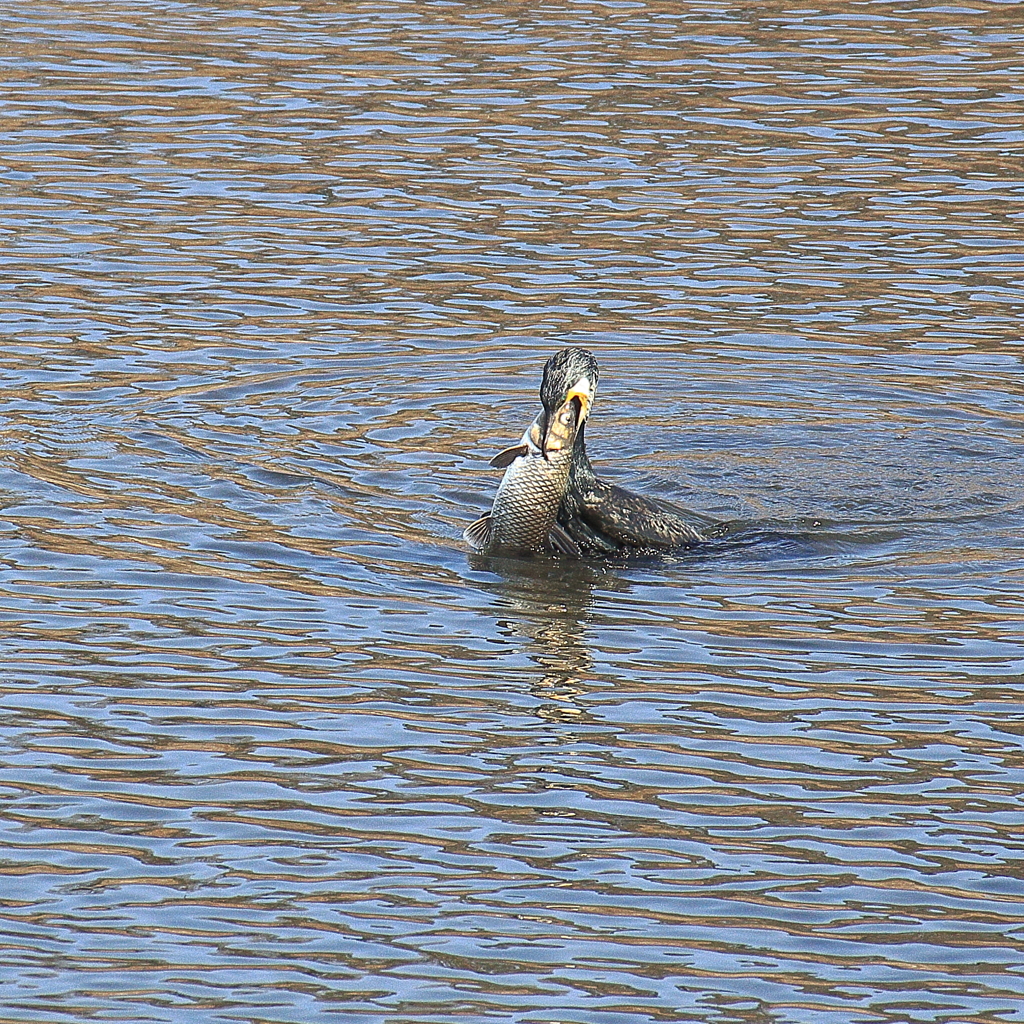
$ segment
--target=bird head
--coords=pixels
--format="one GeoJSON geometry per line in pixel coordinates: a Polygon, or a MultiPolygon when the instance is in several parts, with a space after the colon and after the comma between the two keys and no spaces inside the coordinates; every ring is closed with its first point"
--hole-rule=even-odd
{"type": "Polygon", "coordinates": [[[558,352],[545,363],[540,393],[543,409],[536,423],[540,435],[539,446],[547,459],[550,452],[567,447],[571,447],[588,416],[594,400],[599,374],[596,360],[589,351],[579,348],[568,348],[558,352]]]}
{"type": "Polygon", "coordinates": [[[560,351],[548,359],[544,367],[540,395],[545,411],[550,415],[572,400],[579,402],[579,425],[583,424],[588,416],[594,400],[599,377],[597,361],[589,351],[581,348],[568,348],[560,351]]]}

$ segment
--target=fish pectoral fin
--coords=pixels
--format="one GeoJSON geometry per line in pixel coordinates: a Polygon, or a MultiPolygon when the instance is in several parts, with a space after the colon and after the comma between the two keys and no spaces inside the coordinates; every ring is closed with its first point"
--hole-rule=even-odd
{"type": "Polygon", "coordinates": [[[516,458],[527,455],[529,450],[526,444],[520,444],[507,448],[490,460],[489,464],[491,467],[503,469],[508,467],[516,458]]]}
{"type": "Polygon", "coordinates": [[[463,536],[464,540],[476,551],[485,551],[490,543],[492,532],[492,515],[488,513],[478,519],[465,529],[463,536]]]}
{"type": "Polygon", "coordinates": [[[573,539],[557,522],[552,527],[548,534],[547,540],[548,544],[553,551],[576,558],[582,558],[581,550],[573,539]]]}

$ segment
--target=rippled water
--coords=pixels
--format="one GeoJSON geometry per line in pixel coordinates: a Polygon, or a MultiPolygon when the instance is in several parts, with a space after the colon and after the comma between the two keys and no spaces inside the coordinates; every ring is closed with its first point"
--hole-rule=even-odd
{"type": "Polygon", "coordinates": [[[1019,5],[564,3],[189,4],[35,2],[4,14],[4,105],[0,109],[2,397],[3,866],[4,1021],[450,1022],[1009,1022],[1023,1019],[1022,751],[1024,446],[1021,27],[1019,5]],[[732,523],[729,544],[671,559],[606,563],[482,560],[465,552],[460,532],[490,501],[497,479],[486,462],[533,418],[542,360],[564,343],[591,347],[604,372],[588,440],[604,475],[732,523]]]}

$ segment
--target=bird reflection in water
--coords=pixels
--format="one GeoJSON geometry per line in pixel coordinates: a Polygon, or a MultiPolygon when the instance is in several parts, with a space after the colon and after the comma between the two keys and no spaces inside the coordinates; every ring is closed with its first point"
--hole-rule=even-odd
{"type": "Polygon", "coordinates": [[[541,672],[531,687],[536,697],[545,702],[538,713],[544,718],[577,721],[585,712],[576,701],[591,689],[594,662],[586,636],[594,587],[625,589],[624,583],[599,564],[549,557],[529,559],[475,555],[470,556],[471,567],[488,573],[489,578],[480,582],[481,586],[497,595],[509,614],[498,619],[498,628],[506,636],[517,641],[525,637],[529,643],[525,653],[541,672]]]}

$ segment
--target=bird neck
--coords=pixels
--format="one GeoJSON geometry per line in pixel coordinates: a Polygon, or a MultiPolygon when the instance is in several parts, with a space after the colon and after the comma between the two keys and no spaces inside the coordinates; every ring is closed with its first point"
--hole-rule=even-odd
{"type": "Polygon", "coordinates": [[[579,428],[574,442],[570,470],[571,476],[577,485],[594,481],[595,475],[586,449],[585,438],[585,423],[579,428]]]}

